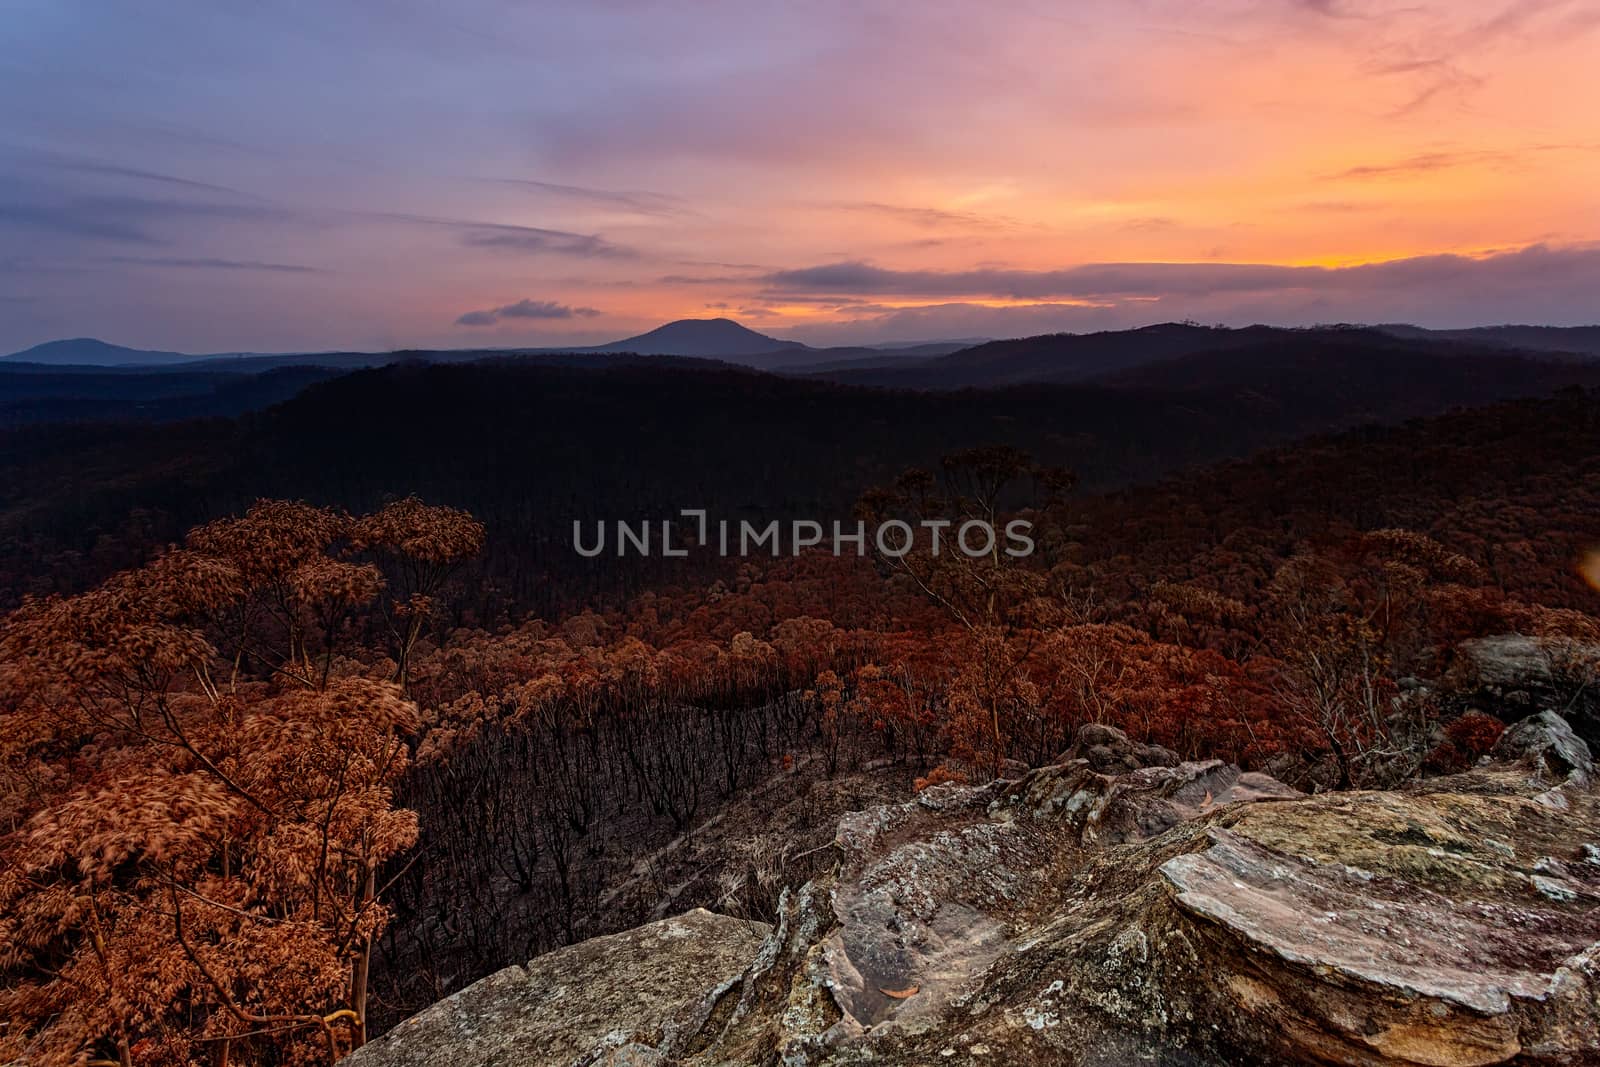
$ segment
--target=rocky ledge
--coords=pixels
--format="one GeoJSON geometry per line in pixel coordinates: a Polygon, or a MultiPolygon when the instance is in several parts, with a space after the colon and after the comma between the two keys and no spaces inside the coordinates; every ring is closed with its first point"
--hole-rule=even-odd
{"type": "MultiPolygon", "coordinates": [[[[524,967],[508,967],[433,1005],[341,1062],[392,1067],[520,1067],[537,1064],[566,1064],[630,1042],[668,1043],[685,1036],[674,1029],[680,1009],[697,993],[731,988],[770,932],[768,925],[737,920],[698,909],[615,935],[599,937],[537,957],[524,967]]],[[[709,1020],[688,1018],[694,1029],[704,1027],[709,1020]]]]}
{"type": "Polygon", "coordinates": [[[850,814],[839,824],[832,872],[787,892],[773,929],[698,912],[565,949],[490,977],[412,1019],[350,1058],[357,1067],[500,1064],[1184,1064],[1600,1064],[1600,812],[1583,743],[1556,721],[1527,723],[1492,766],[1394,791],[1301,795],[1270,778],[1211,761],[1103,773],[1115,760],[1081,758],[980,787],[935,786],[909,802],[850,814]]]}

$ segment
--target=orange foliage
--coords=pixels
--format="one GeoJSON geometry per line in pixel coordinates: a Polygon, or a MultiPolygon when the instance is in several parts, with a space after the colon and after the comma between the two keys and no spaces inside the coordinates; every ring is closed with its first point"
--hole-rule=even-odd
{"type": "Polygon", "coordinates": [[[0,954],[0,1013],[11,1022],[0,1034],[0,1059],[42,1064],[326,1062],[364,1038],[370,944],[388,918],[376,884],[381,865],[416,841],[416,818],[392,802],[391,789],[410,762],[404,738],[420,725],[416,709],[391,682],[360,676],[338,652],[362,609],[381,599],[387,585],[377,565],[352,556],[380,537],[432,564],[473,547],[457,513],[433,511],[413,502],[364,520],[303,504],[261,501],[244,516],[210,523],[150,564],[78,596],[26,602],[0,630],[0,954]]]}
{"type": "MultiPolygon", "coordinates": [[[[1000,517],[1007,481],[1028,476],[1043,487],[1038,559],[936,557],[923,546],[900,560],[823,556],[744,562],[707,589],[654,589],[628,606],[489,630],[442,627],[453,569],[482,546],[484,529],[467,514],[406,498],[363,518],[300,503],[268,502],[193,531],[184,545],[77,597],[26,601],[0,630],[0,1011],[18,1024],[0,1034],[0,1061],[322,1063],[365,1038],[370,945],[392,916],[380,892],[385,867],[418,839],[419,823],[392,795],[427,813],[419,874],[392,866],[399,921],[427,922],[442,893],[471,890],[487,937],[503,935],[496,894],[504,883],[557,900],[544,947],[582,933],[584,837],[610,816],[691,829],[711,796],[730,797],[773,768],[899,766],[918,790],[1054,761],[1085,723],[1107,724],[1190,759],[1219,758],[1324,785],[1357,785],[1468,765],[1494,745],[1500,722],[1416,696],[1406,677],[1439,678],[1462,638],[1515,630],[1547,638],[1553,676],[1593,678],[1600,623],[1582,611],[1529,604],[1506,592],[1506,575],[1552,549],[1355,525],[1323,517],[1312,539],[1263,504],[1231,525],[1169,489],[1152,489],[1124,529],[1126,499],[1098,502],[1099,530],[1056,523],[1069,475],[1033,468],[1019,452],[995,448],[958,455],[936,478],[915,472],[863,503],[875,514],[1000,517]]],[[[1520,518],[1500,512],[1460,520],[1479,533],[1520,518]]],[[[457,971],[445,945],[430,982],[457,971]]]]}

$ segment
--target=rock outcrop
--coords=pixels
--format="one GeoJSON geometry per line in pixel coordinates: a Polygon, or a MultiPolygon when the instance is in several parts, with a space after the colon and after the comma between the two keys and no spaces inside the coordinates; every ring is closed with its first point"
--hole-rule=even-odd
{"type": "Polygon", "coordinates": [[[1058,758],[1058,762],[1068,762],[1075,759],[1085,759],[1092,769],[1102,774],[1116,774],[1154,766],[1176,766],[1180,761],[1177,753],[1165,747],[1134,742],[1123,730],[1104,724],[1087,724],[1079,730],[1070,749],[1058,758]]]}
{"type": "Polygon", "coordinates": [[[833,871],[786,892],[777,922],[760,943],[704,912],[674,920],[705,933],[667,938],[653,926],[569,948],[479,983],[360,1052],[359,1067],[435,1064],[1052,1064],[1262,1064],[1443,1065],[1600,1064],[1600,802],[1579,777],[1552,784],[1527,759],[1395,791],[1301,795],[1273,780],[1213,761],[1103,774],[1085,759],[1033,770],[1016,781],[930,788],[911,801],[857,812],[839,822],[833,871]],[[454,1042],[437,1057],[418,1047],[454,1042]]]}
{"type": "Polygon", "coordinates": [[[704,995],[737,981],[771,930],[767,925],[733,919],[699,909],[618,934],[591,939],[535,958],[527,966],[504,969],[431,1006],[340,1062],[351,1067],[510,1067],[570,1063],[589,1055],[612,1056],[619,1064],[634,1049],[669,1042],[679,1030],[698,1031],[711,1021],[692,1012],[704,995]]]}
{"type": "Polygon", "coordinates": [[[1581,784],[1592,776],[1594,769],[1590,751],[1564,719],[1553,711],[1546,710],[1515,723],[1504,732],[1495,744],[1492,755],[1500,759],[1522,763],[1541,775],[1559,782],[1571,779],[1581,784]]]}
{"type": "Polygon", "coordinates": [[[1468,697],[1469,704],[1491,712],[1510,724],[1543,709],[1553,711],[1568,721],[1579,738],[1592,748],[1600,745],[1600,695],[1593,683],[1600,666],[1600,645],[1563,637],[1510,633],[1462,641],[1456,650],[1461,659],[1450,679],[1451,687],[1468,697]]]}

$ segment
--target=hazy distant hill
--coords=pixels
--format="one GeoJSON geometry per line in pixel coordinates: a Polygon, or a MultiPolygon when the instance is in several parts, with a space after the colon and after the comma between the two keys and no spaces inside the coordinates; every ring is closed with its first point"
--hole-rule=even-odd
{"type": "Polygon", "coordinates": [[[49,342],[6,357],[2,363],[50,368],[92,367],[170,372],[179,368],[257,372],[296,365],[351,370],[405,362],[456,363],[486,359],[629,354],[714,359],[781,374],[810,374],[849,384],[918,389],[981,388],[1017,384],[1083,382],[1198,353],[1331,337],[1350,343],[1384,344],[1391,342],[1438,345],[1441,351],[1509,350],[1586,358],[1600,356],[1600,327],[1496,326],[1457,330],[1432,330],[1400,324],[1371,327],[1338,326],[1300,329],[1254,326],[1237,329],[1168,322],[1137,329],[1081,334],[1053,334],[972,344],[947,341],[908,345],[816,347],[759,333],[727,318],[676,320],[640,335],[598,346],[401,350],[386,352],[335,351],[270,354],[243,353],[200,355],[134,349],[85,338],[49,342]]]}
{"type": "Polygon", "coordinates": [[[802,352],[783,350],[769,354],[764,363],[742,360],[735,361],[785,374],[816,375],[825,373],[915,366],[932,359],[973,347],[973,342],[933,342],[924,344],[871,347],[853,346],[806,350],[802,352]]]}
{"type": "Polygon", "coordinates": [[[1514,377],[1528,369],[1517,354],[1537,355],[1547,360],[1563,352],[1586,358],[1577,346],[1584,330],[1553,331],[1546,340],[1550,346],[1513,344],[1514,333],[1497,343],[1485,339],[1483,331],[1430,331],[1414,328],[1336,326],[1298,329],[1258,326],[1237,329],[1168,323],[1133,330],[1080,334],[1058,334],[991,342],[940,357],[889,364],[876,362],[817,369],[816,376],[843,383],[895,388],[932,389],[986,388],[1033,383],[1065,384],[1117,380],[1157,387],[1195,388],[1209,371],[1220,375],[1213,385],[1237,384],[1253,376],[1265,381],[1281,379],[1286,367],[1312,353],[1324,357],[1336,349],[1351,369],[1365,375],[1388,373],[1382,365],[1403,356],[1448,359],[1477,357],[1505,363],[1494,371],[1514,377]],[[1136,379],[1129,376],[1143,368],[1154,368],[1150,375],[1136,379]],[[1218,354],[1218,358],[1199,360],[1203,354],[1218,354]]]}
{"type": "Polygon", "coordinates": [[[1554,353],[1568,353],[1600,356],[1600,326],[1557,327],[1524,325],[1501,325],[1448,330],[1431,330],[1403,324],[1386,324],[1376,328],[1399,337],[1458,340],[1478,344],[1554,353]]]}
{"type": "Polygon", "coordinates": [[[726,362],[685,357],[645,356],[623,353],[555,353],[505,354],[483,349],[446,352],[395,352],[372,357],[357,353],[326,353],[301,356],[257,356],[223,357],[166,365],[104,366],[62,365],[0,360],[0,429],[48,423],[126,422],[168,422],[191,418],[240,415],[291,399],[306,386],[360,370],[392,366],[475,364],[601,370],[643,365],[663,370],[737,371],[726,362]]]}
{"type": "Polygon", "coordinates": [[[13,354],[6,358],[13,361],[52,365],[115,366],[149,365],[184,362],[200,358],[175,352],[142,350],[112,344],[91,338],[76,338],[47,342],[13,354]]]}
{"type": "Polygon", "coordinates": [[[936,389],[997,386],[1030,383],[1071,383],[1089,380],[1099,375],[1212,349],[1250,342],[1254,329],[1236,330],[1172,323],[1165,323],[1133,330],[1109,331],[1086,334],[1053,334],[989,342],[935,358],[897,365],[871,364],[859,369],[846,366],[825,372],[830,380],[863,385],[936,389]]]}
{"type": "Polygon", "coordinates": [[[815,348],[800,342],[779,339],[757,332],[727,318],[677,320],[641,335],[605,345],[575,350],[583,352],[626,352],[647,355],[670,355],[709,358],[776,373],[805,373],[815,370],[857,369],[863,367],[901,365],[948,354],[971,346],[964,342],[936,342],[887,346],[846,346],[815,348]]]}
{"type": "Polygon", "coordinates": [[[1566,386],[1600,387],[1600,359],[1555,358],[1553,354],[1444,341],[1404,339],[1373,330],[1331,330],[1305,332],[1277,331],[1246,344],[1219,347],[1097,376],[1092,385],[1170,396],[1229,397],[1265,413],[1295,412],[1300,419],[1322,423],[1391,422],[1412,416],[1513,398],[1544,395],[1566,386]]]}
{"type": "Polygon", "coordinates": [[[913,360],[948,353],[968,346],[960,341],[901,346],[817,348],[759,333],[727,318],[677,320],[640,335],[602,345],[507,348],[418,349],[383,352],[333,351],[271,354],[247,353],[196,355],[138,350],[89,339],[54,341],[6,357],[4,363],[48,366],[173,368],[259,372],[276,368],[304,366],[352,370],[405,362],[453,363],[500,357],[511,358],[575,354],[628,354],[716,359],[764,370],[796,370],[814,363],[837,367],[862,358],[877,361],[913,360]]]}
{"type": "Polygon", "coordinates": [[[103,421],[162,422],[201,417],[234,416],[288,400],[308,385],[344,373],[338,369],[302,366],[243,371],[199,367],[190,363],[167,366],[61,366],[0,360],[0,430],[29,424],[103,421]]]}
{"type": "Polygon", "coordinates": [[[759,333],[727,318],[677,320],[640,335],[589,349],[595,351],[721,358],[765,353],[789,349],[804,351],[810,347],[798,342],[781,340],[759,333]]]}
{"type": "Polygon", "coordinates": [[[657,561],[576,560],[570,550],[571,519],[599,514],[641,517],[676,514],[685,499],[730,518],[848,515],[858,493],[911,467],[936,469],[940,455],[982,444],[1013,444],[1047,463],[1071,466],[1088,489],[1148,481],[1184,465],[1239,455],[1309,434],[1375,421],[1387,423],[1509,397],[1538,395],[1567,384],[1600,385],[1600,361],[1531,361],[1514,354],[1439,356],[1450,344],[1348,336],[1305,336],[1285,331],[1279,344],[1204,353],[1096,382],[966,391],[874,390],[767,374],[678,357],[568,354],[453,364],[411,362],[335,376],[268,408],[293,378],[262,375],[186,396],[150,397],[128,414],[148,421],[159,407],[218,413],[254,408],[236,420],[95,426],[113,404],[127,383],[17,381],[10,430],[0,423],[0,542],[34,554],[21,573],[43,573],[49,560],[92,551],[104,536],[119,537],[131,511],[160,518],[150,543],[179,538],[187,527],[272,495],[364,510],[404,492],[471,510],[495,530],[496,583],[531,610],[558,610],[568,595],[626,595],[657,561]]]}

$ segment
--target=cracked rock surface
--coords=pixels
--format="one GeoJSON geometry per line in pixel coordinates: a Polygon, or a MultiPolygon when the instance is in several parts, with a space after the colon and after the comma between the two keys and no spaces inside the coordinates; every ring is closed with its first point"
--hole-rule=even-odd
{"type": "Polygon", "coordinates": [[[597,1052],[620,1064],[633,1048],[649,1055],[648,1046],[668,1040],[678,1028],[699,1029],[709,1021],[692,1013],[700,994],[737,979],[761,946],[771,928],[699,909],[618,934],[595,938],[539,956],[525,966],[506,968],[427,1008],[340,1062],[355,1067],[521,1067],[532,1064],[568,1064],[597,1052]]]}
{"type": "Polygon", "coordinates": [[[662,923],[571,947],[482,981],[357,1054],[360,1067],[454,1064],[944,1064],[1222,1065],[1251,1064],[1449,1065],[1600,1064],[1600,802],[1581,775],[1553,787],[1545,768],[1501,763],[1398,790],[1302,795],[1270,778],[1211,761],[1102,773],[1085,757],[979,787],[936,786],[910,801],[852,813],[839,822],[832,871],[786,892],[778,922],[759,939],[746,924],[700,912],[667,921],[695,934],[665,936],[662,923]]]}

